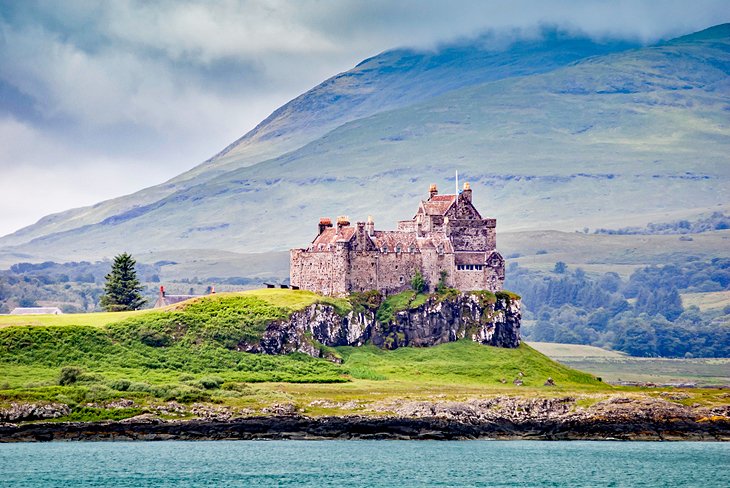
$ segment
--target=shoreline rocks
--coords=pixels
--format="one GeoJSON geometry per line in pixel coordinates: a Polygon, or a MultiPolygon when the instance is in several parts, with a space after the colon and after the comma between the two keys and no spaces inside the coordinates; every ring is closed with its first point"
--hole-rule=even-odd
{"type": "MultiPolygon", "coordinates": [[[[621,440],[677,440],[730,441],[730,410],[727,406],[691,407],[649,396],[633,397],[614,396],[599,401],[587,408],[579,407],[575,397],[531,398],[501,396],[460,402],[446,401],[435,402],[394,400],[360,406],[364,409],[356,415],[304,416],[289,404],[275,405],[261,412],[262,416],[248,415],[239,417],[197,404],[190,408],[200,417],[192,420],[163,420],[149,413],[119,421],[95,422],[48,422],[0,423],[0,442],[79,440],[121,440],[312,439],[429,439],[452,440],[466,439],[621,440]]],[[[319,402],[313,405],[340,407],[319,402]]]]}

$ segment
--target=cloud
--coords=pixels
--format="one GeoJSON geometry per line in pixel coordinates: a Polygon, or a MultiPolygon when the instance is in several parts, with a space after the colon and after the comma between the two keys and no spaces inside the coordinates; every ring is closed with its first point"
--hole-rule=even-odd
{"type": "Polygon", "coordinates": [[[196,165],[244,134],[279,106],[327,78],[383,50],[403,46],[429,49],[451,40],[475,36],[489,29],[507,36],[530,36],[541,23],[559,24],[598,37],[627,37],[648,42],[694,31],[730,19],[726,1],[662,1],[660,8],[655,1],[503,1],[353,0],[243,1],[163,0],[152,2],[137,0],[0,1],[0,163],[3,174],[0,212],[12,207],[14,217],[1,222],[0,234],[31,222],[41,212],[57,211],[115,196],[162,181],[196,165]],[[33,198],[35,210],[25,215],[15,202],[25,197],[33,198]],[[53,186],[33,179],[34,171],[53,177],[53,186]],[[72,174],[85,174],[86,187],[73,182],[72,174]],[[118,180],[117,186],[107,184],[109,177],[118,180]],[[127,170],[131,167],[141,169],[138,175],[127,170]]]}

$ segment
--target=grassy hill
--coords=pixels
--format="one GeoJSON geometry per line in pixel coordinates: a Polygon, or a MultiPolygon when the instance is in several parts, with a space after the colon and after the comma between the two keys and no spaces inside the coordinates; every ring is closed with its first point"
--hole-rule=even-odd
{"type": "Polygon", "coordinates": [[[333,401],[340,397],[382,399],[391,397],[445,395],[459,397],[472,394],[492,392],[553,393],[603,391],[611,388],[589,375],[560,365],[526,345],[516,349],[495,348],[464,341],[428,348],[408,348],[386,351],[371,346],[337,348],[342,365],[296,353],[285,356],[268,356],[239,352],[236,347],[238,341],[259,336],[268,321],[282,318],[315,302],[327,301],[346,312],[350,305],[347,300],[326,298],[309,292],[273,289],[223,295],[192,300],[160,311],[35,317],[29,318],[0,316],[0,405],[15,401],[53,401],[72,404],[82,413],[85,404],[110,402],[121,398],[132,399],[141,404],[151,404],[173,400],[184,403],[207,402],[261,407],[286,398],[298,404],[324,398],[333,401]],[[542,385],[551,376],[559,386],[551,388],[542,385]],[[525,385],[517,388],[511,382],[519,376],[525,385]]]}
{"type": "Polygon", "coordinates": [[[702,213],[726,204],[730,146],[726,109],[729,100],[730,38],[723,27],[658,45],[639,48],[625,44],[599,48],[585,40],[549,36],[542,47],[518,45],[495,52],[475,47],[445,48],[433,54],[384,53],[327,82],[288,104],[218,157],[170,183],[125,198],[45,218],[41,222],[0,240],[0,261],[95,259],[114,252],[107,243],[124,241],[129,252],[187,252],[202,249],[241,253],[283,250],[309,242],[319,216],[349,214],[353,221],[373,215],[379,227],[392,227],[396,220],[410,217],[431,182],[438,182],[443,192],[452,186],[454,168],[473,184],[475,203],[484,214],[498,218],[500,230],[575,229],[632,225],[702,213]]]}

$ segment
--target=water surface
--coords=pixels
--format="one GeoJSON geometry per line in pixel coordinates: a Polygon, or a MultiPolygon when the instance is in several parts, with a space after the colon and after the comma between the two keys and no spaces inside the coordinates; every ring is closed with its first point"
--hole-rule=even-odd
{"type": "Polygon", "coordinates": [[[25,487],[225,487],[290,486],[325,487],[419,487],[423,486],[568,487],[730,487],[730,444],[695,442],[605,442],[485,441],[171,441],[167,442],[73,442],[0,444],[0,486],[25,487]]]}

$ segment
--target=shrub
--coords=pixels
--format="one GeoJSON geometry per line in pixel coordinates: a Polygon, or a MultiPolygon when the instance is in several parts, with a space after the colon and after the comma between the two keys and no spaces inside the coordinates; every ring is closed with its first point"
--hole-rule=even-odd
{"type": "Polygon", "coordinates": [[[201,378],[196,382],[191,385],[194,386],[199,386],[199,387],[207,390],[218,389],[225,382],[222,378],[215,376],[208,376],[201,378]]]}
{"type": "Polygon", "coordinates": [[[414,275],[411,280],[411,286],[413,290],[417,293],[422,293],[425,289],[426,285],[425,280],[423,276],[418,269],[414,275]]]}
{"type": "Polygon", "coordinates": [[[131,381],[130,381],[126,379],[121,379],[113,381],[108,385],[113,389],[119,391],[128,391],[131,385],[131,381]]]}
{"type": "Polygon", "coordinates": [[[81,368],[73,366],[67,366],[62,368],[59,377],[58,384],[62,386],[72,385],[77,382],[83,373],[83,371],[81,368]]]}

